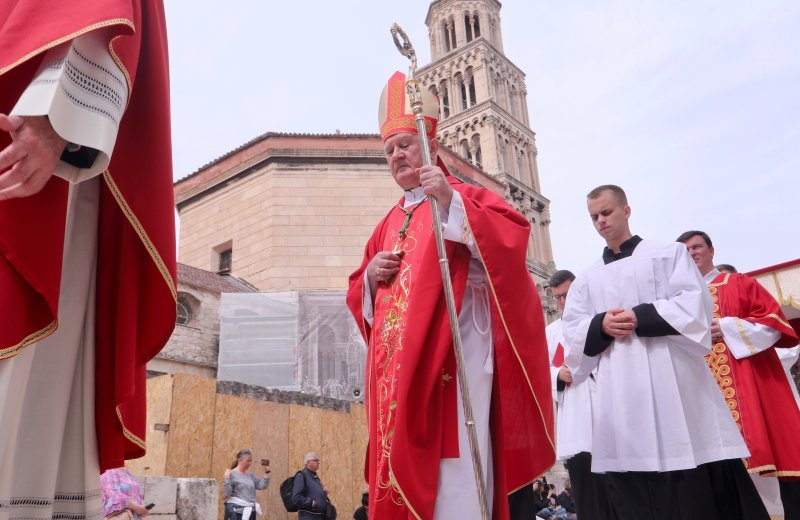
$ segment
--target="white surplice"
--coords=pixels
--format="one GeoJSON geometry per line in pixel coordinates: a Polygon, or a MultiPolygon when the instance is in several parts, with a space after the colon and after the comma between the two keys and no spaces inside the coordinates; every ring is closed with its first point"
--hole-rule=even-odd
{"type": "Polygon", "coordinates": [[[713,461],[748,457],[749,453],[704,358],[711,348],[710,327],[712,304],[705,282],[682,244],[644,241],[638,244],[631,256],[606,264],[600,260],[579,276],[571,286],[563,318],[566,342],[566,364],[575,373],[585,378],[589,369],[596,368],[597,386],[593,408],[592,471],[597,473],[627,471],[671,471],[691,468],[713,461]],[[616,340],[602,353],[593,357],[585,356],[584,350],[590,323],[596,314],[617,308],[629,309],[642,303],[652,303],[660,316],[680,334],[657,337],[640,337],[634,333],[621,340],[616,340]]]}
{"type": "Polygon", "coordinates": [[[551,378],[554,400],[556,407],[556,442],[557,458],[562,461],[582,452],[592,452],[592,395],[595,389],[595,381],[593,376],[581,383],[572,383],[568,385],[561,391],[557,391],[558,373],[561,367],[554,366],[552,361],[560,344],[566,353],[562,319],[558,319],[549,325],[545,329],[551,363],[551,378]]]}
{"type": "MultiPolygon", "coordinates": [[[[455,191],[448,211],[439,205],[444,239],[464,244],[471,254],[466,288],[458,318],[476,433],[486,483],[489,511],[492,510],[493,494],[492,449],[489,425],[494,364],[488,279],[478,254],[473,235],[465,225],[466,215],[461,195],[455,191]]],[[[480,518],[480,509],[460,390],[460,382],[457,377],[458,389],[458,422],[459,458],[449,458],[440,460],[440,471],[434,520],[448,520],[458,518],[480,518]]],[[[371,326],[374,320],[373,305],[366,271],[364,275],[363,317],[371,326]]],[[[407,208],[423,201],[425,196],[421,186],[405,192],[403,207],[407,208]]]]}

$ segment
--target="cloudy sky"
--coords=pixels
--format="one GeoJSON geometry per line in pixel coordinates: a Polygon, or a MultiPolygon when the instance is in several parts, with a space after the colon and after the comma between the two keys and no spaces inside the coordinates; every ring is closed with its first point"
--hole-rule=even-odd
{"type": "MultiPolygon", "coordinates": [[[[585,209],[585,193],[598,184],[615,183],[626,188],[632,208],[632,231],[650,239],[671,240],[688,228],[707,230],[716,244],[716,261],[730,263],[745,271],[800,257],[797,227],[800,185],[800,2],[789,0],[673,0],[669,2],[622,0],[564,2],[505,0],[501,12],[505,54],[526,73],[531,124],[537,135],[542,192],[551,200],[551,232],[556,266],[580,271],[598,256],[604,243],[592,228],[585,209]]],[[[240,0],[225,3],[197,0],[190,2],[166,1],[171,59],[175,178],[180,178],[248,140],[267,131],[321,133],[376,133],[376,103],[383,83],[394,70],[406,70],[407,61],[397,53],[388,30],[393,22],[401,24],[415,45],[421,66],[431,61],[425,19],[429,3],[425,0],[388,1],[322,0],[287,2],[240,0]]]]}

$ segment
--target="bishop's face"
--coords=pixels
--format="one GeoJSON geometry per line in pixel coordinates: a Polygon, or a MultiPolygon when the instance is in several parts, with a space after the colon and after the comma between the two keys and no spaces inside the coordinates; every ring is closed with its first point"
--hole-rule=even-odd
{"type": "Polygon", "coordinates": [[[587,203],[590,216],[594,226],[598,232],[606,241],[610,245],[618,245],[630,234],[628,220],[630,213],[630,206],[622,204],[611,190],[606,190],[601,192],[599,196],[595,198],[588,199],[587,203]]]}
{"type": "Polygon", "coordinates": [[[714,251],[713,247],[709,247],[701,236],[695,235],[686,241],[685,244],[690,255],[696,264],[702,275],[704,275],[711,271],[714,267],[713,261],[714,251]]]}
{"type": "MultiPolygon", "coordinates": [[[[384,142],[384,152],[394,180],[402,189],[407,190],[420,186],[419,169],[423,164],[420,144],[418,135],[413,133],[397,133],[387,138],[384,142]]],[[[432,161],[434,163],[438,150],[438,141],[430,138],[429,143],[432,161]]]]}

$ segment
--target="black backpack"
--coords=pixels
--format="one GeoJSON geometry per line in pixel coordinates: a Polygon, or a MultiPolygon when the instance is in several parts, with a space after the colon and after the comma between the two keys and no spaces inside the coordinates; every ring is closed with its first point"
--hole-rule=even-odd
{"type": "Polygon", "coordinates": [[[293,484],[296,476],[303,472],[298,471],[293,477],[289,477],[280,484],[279,490],[282,501],[287,512],[298,512],[298,507],[295,503],[292,497],[293,493],[293,484]]]}

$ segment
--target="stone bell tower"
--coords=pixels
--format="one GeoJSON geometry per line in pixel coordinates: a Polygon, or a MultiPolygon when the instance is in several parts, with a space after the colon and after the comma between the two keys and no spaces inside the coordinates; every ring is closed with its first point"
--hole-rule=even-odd
{"type": "Polygon", "coordinates": [[[500,16],[501,3],[496,0],[435,0],[430,4],[426,20],[429,33],[432,62],[416,71],[423,86],[439,97],[441,110],[438,132],[439,141],[505,185],[505,197],[531,222],[531,239],[528,250],[528,266],[537,283],[547,314],[555,313],[552,301],[545,297],[544,284],[555,269],[549,233],[549,200],[541,194],[534,132],[531,128],[526,97],[525,74],[504,54],[500,16]]]}

